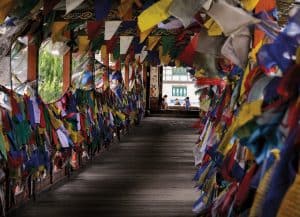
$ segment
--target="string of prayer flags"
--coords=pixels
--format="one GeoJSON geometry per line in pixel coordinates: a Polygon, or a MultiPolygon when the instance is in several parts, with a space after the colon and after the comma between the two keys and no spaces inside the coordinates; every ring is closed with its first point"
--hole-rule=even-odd
{"type": "Polygon", "coordinates": [[[183,1],[179,0],[173,0],[173,1],[168,11],[171,15],[179,19],[182,23],[185,28],[187,28],[192,22],[194,15],[199,11],[206,0],[187,0],[183,1]]]}
{"type": "Polygon", "coordinates": [[[108,15],[111,8],[112,1],[110,0],[95,0],[94,3],[95,12],[96,18],[97,21],[101,21],[105,20],[105,19],[108,15]]]}
{"type": "Polygon", "coordinates": [[[113,36],[114,36],[117,31],[119,27],[122,22],[123,21],[105,21],[105,40],[111,40],[113,36]]]}
{"type": "Polygon", "coordinates": [[[168,18],[170,15],[168,12],[168,10],[172,2],[172,0],[160,0],[152,5],[141,13],[138,17],[138,25],[141,32],[143,32],[153,27],[162,21],[168,18]]]}

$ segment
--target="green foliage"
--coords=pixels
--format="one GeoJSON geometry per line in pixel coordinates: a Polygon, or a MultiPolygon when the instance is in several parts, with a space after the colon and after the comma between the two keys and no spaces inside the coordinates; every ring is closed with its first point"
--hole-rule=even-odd
{"type": "Polygon", "coordinates": [[[39,93],[42,98],[45,102],[52,102],[60,98],[62,94],[62,85],[63,63],[63,57],[61,56],[56,56],[50,53],[47,48],[42,48],[40,49],[39,60],[39,93]]]}

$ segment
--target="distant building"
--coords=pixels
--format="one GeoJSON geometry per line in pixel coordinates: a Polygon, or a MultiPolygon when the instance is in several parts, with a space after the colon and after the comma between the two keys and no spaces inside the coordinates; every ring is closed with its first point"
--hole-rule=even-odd
{"type": "Polygon", "coordinates": [[[184,100],[187,96],[190,98],[191,106],[195,107],[199,107],[199,101],[198,97],[195,93],[197,89],[194,84],[194,82],[189,73],[188,73],[186,68],[182,67],[173,67],[165,66],[167,67],[163,67],[163,80],[162,95],[168,95],[167,102],[169,106],[173,106],[175,102],[176,99],[179,99],[181,105],[183,105],[184,101],[184,100]]]}

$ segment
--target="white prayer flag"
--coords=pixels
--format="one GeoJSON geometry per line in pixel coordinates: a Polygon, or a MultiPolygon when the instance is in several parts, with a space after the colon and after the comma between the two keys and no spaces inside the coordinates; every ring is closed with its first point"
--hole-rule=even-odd
{"type": "Polygon", "coordinates": [[[122,21],[105,21],[105,40],[110,40],[114,35],[118,29],[122,21]]]}
{"type": "Polygon", "coordinates": [[[76,8],[83,2],[85,1],[83,0],[66,0],[66,14],[67,14],[76,8]]]}
{"type": "Polygon", "coordinates": [[[126,54],[132,41],[134,37],[135,36],[120,36],[120,54],[123,55],[121,54],[126,54]]]}

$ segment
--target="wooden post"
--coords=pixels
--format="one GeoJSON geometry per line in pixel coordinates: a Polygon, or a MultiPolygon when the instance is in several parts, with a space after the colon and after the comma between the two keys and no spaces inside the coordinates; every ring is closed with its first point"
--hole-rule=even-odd
{"type": "Polygon", "coordinates": [[[125,59],[125,74],[124,81],[126,90],[130,89],[129,88],[129,55],[127,55],[125,59]]]}
{"type": "MultiPolygon", "coordinates": [[[[72,48],[70,48],[70,49],[63,57],[63,92],[66,92],[70,86],[71,84],[72,65],[72,48]]],[[[71,39],[71,33],[72,32],[68,31],[64,33],[64,36],[69,39],[71,39]]]]}
{"type": "Polygon", "coordinates": [[[30,81],[34,81],[34,80],[38,81],[38,50],[39,50],[37,45],[33,43],[31,43],[31,41],[33,38],[32,34],[31,36],[30,34],[28,37],[28,63],[27,80],[30,81]]]}
{"type": "Polygon", "coordinates": [[[146,86],[147,78],[147,67],[146,63],[143,63],[142,68],[142,79],[144,87],[146,86]]]}
{"type": "Polygon", "coordinates": [[[144,86],[146,89],[146,110],[148,115],[150,112],[150,65],[146,67],[146,78],[145,76],[146,81],[144,85],[144,86]]]}

